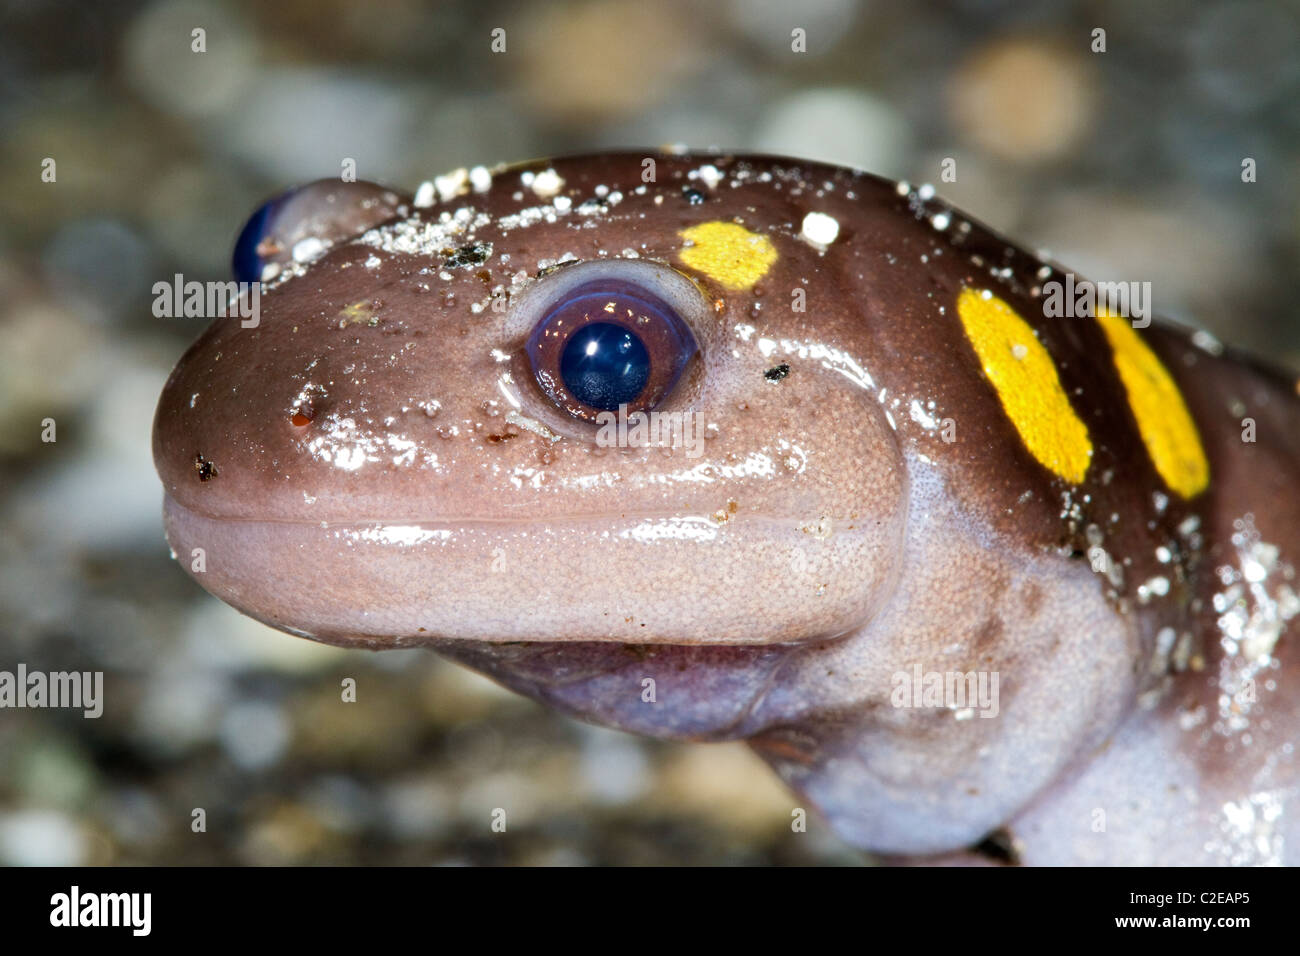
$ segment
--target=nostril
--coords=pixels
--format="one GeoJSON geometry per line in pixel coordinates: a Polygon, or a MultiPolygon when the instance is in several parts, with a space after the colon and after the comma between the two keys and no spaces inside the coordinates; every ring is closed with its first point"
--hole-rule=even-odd
{"type": "Polygon", "coordinates": [[[290,422],[297,427],[305,427],[314,421],[320,409],[320,404],[325,398],[325,390],[318,385],[309,384],[299,392],[290,409],[290,422]]]}
{"type": "Polygon", "coordinates": [[[193,463],[194,469],[198,476],[200,482],[206,482],[218,476],[219,472],[215,464],[201,453],[196,453],[193,463]]]}

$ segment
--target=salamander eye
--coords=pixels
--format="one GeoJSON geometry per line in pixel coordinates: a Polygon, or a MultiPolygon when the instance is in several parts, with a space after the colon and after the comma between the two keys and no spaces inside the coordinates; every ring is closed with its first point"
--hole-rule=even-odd
{"type": "Polygon", "coordinates": [[[337,241],[358,235],[375,225],[402,213],[402,206],[410,202],[409,197],[370,182],[345,182],[327,178],[289,190],[269,200],[256,210],[245,224],[235,244],[232,260],[232,271],[237,281],[250,282],[273,278],[279,269],[266,270],[268,266],[283,266],[291,261],[308,262],[318,257],[337,241]]]}
{"type": "Polygon", "coordinates": [[[601,411],[614,411],[626,404],[628,412],[652,410],[668,396],[698,348],[689,327],[668,304],[651,292],[631,282],[606,277],[570,289],[547,309],[527,340],[526,353],[540,387],[557,406],[577,418],[594,419],[601,411]]]}
{"type": "Polygon", "coordinates": [[[261,206],[249,217],[236,241],[232,259],[232,272],[236,280],[242,282],[261,281],[264,268],[280,250],[279,244],[268,234],[267,224],[273,217],[274,212],[288,193],[268,201],[261,206]]]}

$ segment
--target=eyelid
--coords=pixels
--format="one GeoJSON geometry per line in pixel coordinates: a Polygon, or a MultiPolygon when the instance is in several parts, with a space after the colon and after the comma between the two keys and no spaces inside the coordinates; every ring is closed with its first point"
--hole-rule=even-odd
{"type": "Polygon", "coordinates": [[[534,328],[554,304],[581,286],[603,280],[637,284],[667,305],[684,321],[702,348],[709,314],[708,302],[702,290],[688,277],[665,265],[643,259],[604,259],[579,262],[534,280],[512,302],[506,318],[505,343],[508,348],[522,348],[534,328]]]}

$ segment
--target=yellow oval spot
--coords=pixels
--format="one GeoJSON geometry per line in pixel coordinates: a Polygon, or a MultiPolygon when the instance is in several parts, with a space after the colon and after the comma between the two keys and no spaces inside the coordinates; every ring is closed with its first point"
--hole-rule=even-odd
{"type": "Polygon", "coordinates": [[[1004,410],[1029,452],[1045,467],[1064,480],[1077,484],[1085,477],[1093,451],[1086,425],[1078,418],[1062,387],[1053,361],[1028,324],[1004,301],[986,292],[964,289],[958,297],[957,308],[966,334],[982,364],[985,375],[994,386],[1004,410]]]}
{"type": "Polygon", "coordinates": [[[1124,386],[1143,441],[1154,466],[1169,488],[1186,500],[1205,490],[1209,481],[1209,467],[1196,426],[1173,379],[1155,354],[1126,320],[1099,307],[1097,311],[1097,319],[1108,340],[1116,369],[1124,386]]]}
{"type": "Polygon", "coordinates": [[[680,235],[691,244],[680,251],[680,258],[687,267],[704,274],[730,290],[748,289],[764,276],[778,257],[774,246],[766,236],[752,232],[735,223],[714,221],[697,225],[682,231],[680,235]]]}

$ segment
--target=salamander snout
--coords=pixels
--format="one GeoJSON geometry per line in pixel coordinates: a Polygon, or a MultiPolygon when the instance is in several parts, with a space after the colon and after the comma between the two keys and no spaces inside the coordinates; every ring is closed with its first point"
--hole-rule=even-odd
{"type": "MultiPolygon", "coordinates": [[[[770,345],[809,335],[795,315],[751,309],[748,293],[719,293],[681,264],[681,223],[643,218],[584,220],[585,256],[574,255],[574,227],[520,212],[515,194],[502,189],[420,209],[382,186],[320,183],[276,199],[253,216],[236,246],[236,273],[265,276],[255,325],[219,318],[182,358],[163,392],[155,423],[155,460],[165,485],[168,536],[183,565],[211,592],[269,624],[324,640],[385,646],[447,639],[704,644],[796,642],[826,638],[857,627],[879,607],[893,588],[906,517],[906,479],[895,435],[875,396],[840,371],[840,355],[816,343],[776,363],[770,345]]],[[[557,162],[560,179],[579,179],[557,162]]]]}

